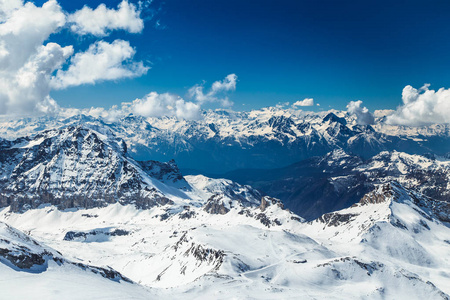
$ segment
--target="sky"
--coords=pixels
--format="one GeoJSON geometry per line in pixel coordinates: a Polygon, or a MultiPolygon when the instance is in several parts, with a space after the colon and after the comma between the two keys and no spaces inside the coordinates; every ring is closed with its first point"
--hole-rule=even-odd
{"type": "MultiPolygon", "coordinates": [[[[58,52],[59,60],[52,61],[44,76],[32,84],[46,87],[38,91],[28,88],[24,91],[23,84],[18,82],[0,87],[17,92],[4,96],[5,106],[0,95],[0,112],[7,113],[23,110],[24,104],[33,106],[32,111],[53,111],[55,106],[69,108],[109,107],[116,105],[123,110],[122,103],[135,103],[125,105],[128,110],[136,111],[137,107],[151,116],[166,113],[189,118],[197,117],[196,109],[225,107],[237,110],[249,110],[288,102],[298,108],[313,110],[338,109],[356,111],[387,109],[397,110],[396,122],[401,123],[413,119],[415,125],[433,121],[450,122],[442,112],[450,113],[450,107],[447,89],[450,85],[450,42],[448,38],[450,31],[450,1],[357,1],[283,0],[277,1],[197,0],[111,1],[39,0],[26,4],[19,0],[0,0],[0,11],[3,18],[0,24],[0,40],[3,44],[30,50],[14,70],[6,72],[3,77],[17,78],[26,64],[38,57],[36,47],[55,43],[59,48],[44,50],[58,52]],[[41,36],[34,45],[15,45],[20,38],[8,36],[14,13],[32,4],[36,9],[48,7],[54,5],[52,13],[65,15],[49,28],[29,27],[24,35],[41,36]],[[114,63],[102,63],[101,55],[114,63]],[[17,6],[8,9],[14,1],[17,6]],[[28,95],[24,101],[20,95],[28,95]]],[[[0,63],[0,71],[9,69],[0,63]]],[[[43,74],[35,68],[33,74],[43,74]]]]}

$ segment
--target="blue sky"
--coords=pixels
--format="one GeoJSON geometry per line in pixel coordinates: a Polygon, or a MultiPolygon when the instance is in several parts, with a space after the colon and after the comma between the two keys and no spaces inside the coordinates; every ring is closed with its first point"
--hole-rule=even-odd
{"type": "MultiPolygon", "coordinates": [[[[349,101],[362,100],[369,109],[394,109],[401,104],[402,89],[408,85],[418,88],[427,82],[435,89],[450,86],[450,42],[448,38],[450,31],[450,1],[293,1],[179,0],[154,0],[140,15],[145,20],[143,32],[135,33],[119,30],[101,38],[93,36],[76,36],[66,29],[51,35],[48,41],[55,41],[62,46],[73,45],[75,51],[85,51],[89,45],[100,39],[110,42],[119,39],[127,40],[136,51],[133,59],[151,67],[146,74],[133,78],[104,81],[100,80],[93,84],[84,84],[60,90],[52,90],[50,94],[60,105],[81,108],[95,106],[106,107],[139,98],[152,91],[174,93],[186,98],[188,89],[197,84],[209,85],[231,73],[238,75],[236,90],[228,95],[236,110],[245,110],[311,98],[322,105],[312,109],[344,109],[349,101]]],[[[85,1],[59,0],[60,5],[68,14],[80,9],[85,4],[93,8],[104,2],[109,8],[116,8],[120,1],[85,1]]],[[[38,7],[45,1],[33,1],[38,7]]]]}
{"type": "MultiPolygon", "coordinates": [[[[146,21],[143,34],[127,34],[127,38],[137,50],[137,57],[152,62],[152,69],[142,77],[73,88],[52,94],[61,104],[90,106],[93,101],[101,105],[128,101],[154,90],[160,92],[172,92],[184,95],[189,87],[205,80],[208,84],[231,73],[237,74],[239,78],[236,90],[230,97],[235,103],[234,109],[257,108],[287,101],[292,102],[311,96],[325,108],[329,106],[341,109],[351,100],[362,100],[371,109],[394,108],[401,103],[401,91],[408,84],[418,87],[430,82],[434,88],[447,87],[450,79],[450,44],[448,37],[450,30],[450,2],[446,1],[227,1],[192,1],[174,0],[170,1],[154,1],[150,7],[157,12],[153,19],[146,21]],[[162,25],[158,29],[154,27],[157,20],[162,25]]],[[[60,1],[63,8],[68,10],[81,7],[66,1],[60,1]]],[[[101,1],[90,1],[89,6],[96,7],[101,1]]],[[[107,5],[115,6],[118,1],[108,1],[107,5]]]]}

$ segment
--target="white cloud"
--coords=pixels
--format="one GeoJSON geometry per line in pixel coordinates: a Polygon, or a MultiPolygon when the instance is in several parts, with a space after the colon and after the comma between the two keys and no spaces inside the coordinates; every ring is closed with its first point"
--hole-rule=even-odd
{"type": "Polygon", "coordinates": [[[389,109],[383,109],[379,110],[375,110],[374,112],[374,116],[378,118],[386,117],[387,116],[391,115],[396,111],[389,109]]]}
{"type": "Polygon", "coordinates": [[[416,89],[409,85],[403,89],[402,96],[403,105],[399,106],[394,113],[387,117],[386,122],[390,124],[406,125],[413,126],[418,126],[435,123],[450,123],[450,89],[441,88],[437,91],[433,90],[429,90],[429,84],[425,84],[421,89],[416,89]]]}
{"type": "Polygon", "coordinates": [[[137,115],[147,117],[158,117],[167,116],[190,120],[196,120],[201,118],[201,105],[211,101],[219,101],[223,106],[225,101],[229,101],[228,98],[218,98],[218,94],[230,91],[235,90],[237,75],[231,74],[221,81],[217,81],[213,83],[209,92],[205,95],[202,91],[203,87],[198,85],[189,90],[197,102],[187,101],[177,95],[169,93],[164,93],[160,94],[156,92],[151,92],[141,99],[137,99],[131,102],[126,102],[122,103],[121,107],[114,106],[109,109],[99,108],[100,107],[80,110],[74,109],[65,109],[61,111],[61,115],[68,116],[83,113],[84,114],[102,118],[108,121],[113,121],[118,119],[131,113],[137,115]]]}
{"type": "Polygon", "coordinates": [[[55,32],[65,24],[65,15],[61,8],[56,1],[50,0],[41,7],[36,7],[33,3],[28,2],[22,6],[14,5],[14,9],[8,8],[4,15],[6,19],[0,25],[0,69],[3,71],[15,71],[24,65],[30,57],[35,54],[37,50],[50,35],[55,32]]]}
{"type": "Polygon", "coordinates": [[[288,102],[279,102],[274,106],[277,108],[283,109],[287,107],[287,105],[288,107],[290,103],[288,102]]]}
{"type": "MultiPolygon", "coordinates": [[[[134,114],[148,117],[175,116],[184,119],[200,119],[200,105],[192,102],[188,102],[178,96],[167,93],[159,94],[155,92],[151,92],[142,99],[137,99],[132,102],[128,109],[134,114]]],[[[128,105],[123,105],[124,109],[128,105]]]]}
{"type": "Polygon", "coordinates": [[[22,6],[23,5],[23,1],[21,0],[0,0],[0,22],[4,22],[14,10],[16,10],[22,6]]]}
{"type": "Polygon", "coordinates": [[[72,53],[74,49],[70,46],[64,47],[54,43],[42,44],[54,32],[60,29],[65,23],[65,15],[61,8],[56,1],[51,0],[38,7],[30,2],[24,4],[19,1],[12,1],[5,5],[2,1],[1,12],[2,22],[0,26],[0,113],[13,113],[42,112],[51,113],[57,108],[56,102],[49,97],[50,88],[48,83],[52,72],[59,68],[72,53]]]}
{"type": "Polygon", "coordinates": [[[237,75],[233,74],[229,74],[221,81],[215,81],[212,85],[210,93],[216,94],[223,91],[233,91],[236,89],[237,75]]]}
{"type": "Polygon", "coordinates": [[[226,95],[227,92],[234,91],[236,88],[237,78],[237,74],[229,74],[221,81],[215,81],[212,85],[209,91],[205,94],[203,85],[196,85],[188,90],[188,95],[200,104],[203,104],[207,102],[216,102],[220,103],[224,107],[231,107],[233,104],[226,95]]]}
{"type": "Polygon", "coordinates": [[[295,102],[293,105],[294,107],[299,106],[303,106],[301,107],[308,106],[314,106],[314,102],[313,98],[305,98],[304,100],[300,100],[295,102]]]}
{"type": "Polygon", "coordinates": [[[156,92],[151,92],[141,99],[137,99],[131,102],[125,102],[121,104],[121,107],[113,106],[108,109],[101,107],[92,107],[88,109],[64,108],[59,109],[58,113],[62,116],[67,117],[80,114],[90,115],[97,118],[101,118],[107,121],[116,121],[122,117],[126,116],[131,113],[135,115],[147,117],[160,117],[164,116],[175,117],[182,119],[193,120],[201,119],[200,105],[187,101],[176,95],[168,93],[160,94],[156,92]]]}
{"type": "Polygon", "coordinates": [[[347,112],[352,115],[355,115],[357,124],[362,125],[369,125],[374,123],[374,116],[369,111],[366,107],[361,107],[362,102],[363,101],[360,100],[356,101],[350,101],[348,105],[347,106],[347,112]]]}
{"type": "MultiPolygon", "coordinates": [[[[75,18],[76,13],[70,17],[61,7],[56,0],[48,0],[39,7],[32,2],[24,2],[20,0],[0,0],[0,114],[52,113],[58,110],[58,105],[50,96],[51,90],[56,88],[60,89],[81,84],[93,84],[98,81],[133,77],[143,75],[149,69],[141,62],[132,62],[135,52],[128,42],[119,40],[112,43],[99,41],[91,45],[88,50],[76,54],[68,61],[74,51],[71,45],[64,46],[48,41],[52,34],[62,30],[68,23],[68,18],[75,18]]],[[[123,29],[132,32],[138,32],[142,30],[143,22],[139,17],[139,12],[135,6],[123,0],[116,10],[108,10],[107,14],[114,17],[114,22],[110,22],[102,27],[105,33],[115,29],[123,29]]],[[[82,22],[77,21],[74,25],[82,26],[82,22]]],[[[96,21],[101,21],[100,17],[96,16],[96,21]]]]}
{"type": "MultiPolygon", "coordinates": [[[[95,117],[99,117],[107,121],[115,121],[131,113],[135,115],[147,117],[161,117],[166,116],[189,120],[196,120],[201,119],[201,106],[205,101],[194,102],[185,100],[177,95],[169,93],[163,93],[151,92],[142,98],[138,98],[131,102],[122,102],[121,107],[113,106],[107,109],[100,107],[92,107],[88,109],[60,108],[59,112],[60,116],[69,117],[74,115],[83,114],[95,117]]],[[[222,91],[235,90],[236,75],[232,74],[233,76],[229,75],[222,81],[217,81],[212,85],[211,90],[215,93],[222,91]]],[[[290,103],[284,103],[287,105],[290,103]]]]}
{"type": "Polygon", "coordinates": [[[140,16],[141,11],[134,5],[125,0],[123,0],[118,6],[117,10],[107,8],[105,4],[100,4],[96,9],[92,9],[86,6],[69,16],[69,22],[72,23],[71,30],[76,33],[81,35],[90,34],[97,36],[106,36],[112,30],[125,30],[132,33],[138,33],[142,31],[144,27],[144,23],[140,16]]]}
{"type": "Polygon", "coordinates": [[[144,66],[142,62],[134,62],[130,61],[135,54],[135,50],[130,46],[129,42],[121,40],[116,40],[110,44],[104,41],[99,41],[91,45],[87,51],[77,54],[71,59],[69,68],[66,70],[58,70],[57,74],[51,79],[51,86],[56,89],[63,89],[72,86],[76,86],[84,84],[93,84],[98,81],[105,80],[114,80],[122,78],[130,78],[140,76],[146,73],[149,68],[144,66]]]}

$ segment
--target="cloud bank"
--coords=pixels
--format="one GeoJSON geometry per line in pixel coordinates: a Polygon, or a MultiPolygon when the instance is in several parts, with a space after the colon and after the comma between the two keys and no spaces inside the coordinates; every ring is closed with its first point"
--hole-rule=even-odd
{"type": "Polygon", "coordinates": [[[355,115],[356,117],[356,123],[359,125],[369,125],[374,124],[374,116],[369,111],[366,107],[361,106],[363,102],[360,100],[356,101],[350,101],[347,106],[347,112],[351,115],[355,115]]]}
{"type": "Polygon", "coordinates": [[[106,8],[103,4],[94,10],[85,7],[71,15],[64,11],[56,0],[48,0],[40,7],[31,2],[24,2],[20,0],[0,0],[0,114],[52,113],[58,109],[58,104],[49,96],[52,89],[62,89],[83,84],[92,84],[104,80],[114,80],[139,76],[147,72],[148,68],[141,62],[133,62],[135,51],[127,41],[117,40],[110,43],[100,40],[90,45],[86,51],[75,53],[72,45],[62,45],[52,42],[45,43],[52,35],[71,25],[71,29],[80,34],[88,33],[100,36],[104,35],[113,30],[122,29],[133,33],[140,32],[143,26],[143,21],[139,18],[140,12],[136,7],[125,0],[121,2],[116,10],[106,8]]]}
{"type": "Polygon", "coordinates": [[[422,88],[416,89],[409,85],[404,88],[402,94],[402,100],[403,104],[397,108],[395,112],[387,117],[386,121],[388,124],[392,124],[414,126],[420,126],[435,123],[450,123],[450,89],[441,88],[437,91],[429,89],[430,84],[425,84],[422,88]]]}
{"type": "Polygon", "coordinates": [[[131,102],[125,102],[121,104],[121,107],[113,106],[108,109],[101,107],[92,107],[88,109],[81,109],[71,108],[65,109],[61,108],[58,112],[61,116],[68,117],[81,114],[92,116],[97,118],[100,117],[107,121],[115,121],[130,114],[146,117],[159,117],[166,116],[189,120],[197,120],[201,118],[201,108],[199,104],[187,101],[176,95],[168,93],[164,93],[160,94],[156,92],[151,92],[141,99],[137,99],[131,102]]]}
{"type": "Polygon", "coordinates": [[[236,89],[237,77],[235,74],[229,74],[221,81],[215,81],[207,93],[203,93],[203,86],[196,85],[188,90],[188,94],[194,101],[189,101],[185,100],[179,96],[169,93],[164,93],[160,94],[156,92],[151,92],[141,99],[137,99],[130,103],[123,103],[121,108],[122,114],[132,113],[136,115],[147,117],[173,116],[181,119],[196,120],[201,117],[201,106],[208,102],[217,102],[226,107],[232,105],[232,102],[228,100],[227,93],[236,89]]]}
{"type": "MultiPolygon", "coordinates": [[[[169,93],[163,93],[151,92],[142,98],[138,98],[131,102],[123,102],[120,107],[114,106],[108,109],[100,107],[94,107],[87,109],[77,109],[73,108],[63,109],[59,109],[59,114],[65,117],[81,114],[89,115],[95,117],[100,117],[108,121],[115,121],[122,117],[132,114],[145,117],[159,117],[166,116],[189,120],[197,120],[201,118],[201,106],[206,102],[211,100],[194,97],[193,101],[188,101],[177,95],[169,93]]],[[[215,81],[208,92],[209,96],[216,95],[220,92],[224,95],[228,92],[236,90],[236,82],[237,76],[234,74],[230,74],[221,81],[215,81]]],[[[211,101],[221,101],[217,98],[211,101]]],[[[190,91],[198,86],[198,85],[188,90],[190,91]]]]}

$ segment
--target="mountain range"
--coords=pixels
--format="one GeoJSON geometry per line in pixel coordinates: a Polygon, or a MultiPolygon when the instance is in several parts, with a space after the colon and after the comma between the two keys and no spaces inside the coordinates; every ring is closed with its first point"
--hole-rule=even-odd
{"type": "Polygon", "coordinates": [[[356,116],[340,111],[330,111],[315,113],[296,110],[271,107],[247,112],[236,112],[224,110],[204,111],[200,120],[186,120],[173,117],[144,117],[131,115],[115,119],[78,115],[69,117],[53,116],[18,119],[6,119],[0,122],[0,137],[11,139],[36,134],[46,129],[52,129],[81,124],[95,130],[101,131],[109,129],[118,137],[125,141],[129,149],[130,156],[137,160],[147,160],[168,161],[174,158],[183,173],[220,174],[238,169],[251,168],[277,168],[286,166],[314,156],[321,156],[338,148],[367,159],[383,151],[395,151],[422,155],[427,153],[442,156],[449,152],[450,138],[450,126],[446,124],[435,124],[419,127],[411,127],[386,124],[385,115],[379,114],[373,125],[358,125],[356,116]]]}
{"type": "Polygon", "coordinates": [[[374,125],[358,125],[354,116],[339,112],[310,113],[276,108],[242,113],[227,111],[205,111],[201,120],[189,121],[172,118],[144,118],[131,115],[117,120],[109,120],[81,115],[67,118],[50,117],[0,121],[0,233],[0,282],[2,293],[12,299],[46,298],[50,299],[120,298],[197,299],[284,299],[289,298],[326,299],[450,299],[448,280],[450,276],[450,188],[449,125],[433,125],[416,128],[384,124],[384,116],[378,116],[374,125]]]}

